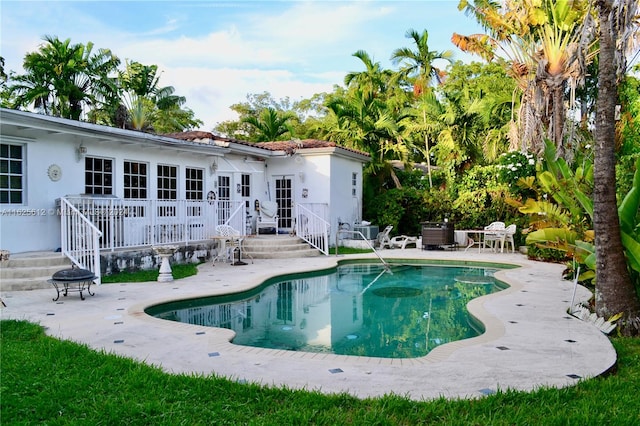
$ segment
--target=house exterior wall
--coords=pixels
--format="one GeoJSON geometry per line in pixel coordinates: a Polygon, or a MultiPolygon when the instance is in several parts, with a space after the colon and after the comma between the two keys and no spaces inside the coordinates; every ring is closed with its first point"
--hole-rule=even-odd
{"type": "Polygon", "coordinates": [[[325,152],[307,153],[296,154],[293,158],[270,159],[268,164],[270,187],[274,188],[275,180],[284,176],[292,177],[293,185],[294,203],[309,204],[326,204],[329,213],[328,220],[330,224],[330,244],[334,245],[339,221],[349,223],[353,228],[354,222],[362,220],[362,163],[351,158],[325,152]],[[356,178],[354,186],[352,180],[354,173],[356,178]],[[297,166],[292,169],[292,163],[297,166]]]}
{"type": "MultiPolygon", "coordinates": [[[[339,226],[339,222],[348,223],[352,231],[354,225],[362,220],[362,163],[351,161],[346,158],[337,156],[332,158],[331,169],[330,200],[331,210],[334,212],[331,219],[331,226],[332,230],[337,230],[339,226]]],[[[335,232],[332,232],[332,237],[331,242],[335,243],[335,232]]],[[[351,236],[342,236],[345,238],[351,238],[351,236]]]]}
{"type": "Polygon", "coordinates": [[[338,220],[351,223],[361,215],[361,205],[354,198],[361,199],[361,173],[363,160],[362,156],[336,153],[336,148],[310,150],[302,149],[292,157],[282,153],[232,143],[223,147],[193,142],[181,142],[142,133],[2,109],[0,143],[22,146],[23,201],[19,204],[0,203],[0,248],[15,253],[34,251],[54,251],[61,247],[60,214],[55,202],[61,197],[85,193],[85,158],[100,158],[113,160],[113,196],[124,199],[124,161],[147,163],[147,199],[157,199],[157,165],[177,166],[177,200],[186,199],[185,173],[186,167],[203,169],[203,194],[205,200],[209,191],[213,191],[219,200],[219,177],[229,177],[230,201],[245,201],[255,225],[255,200],[275,199],[275,181],[285,176],[291,179],[292,203],[327,205],[332,234],[330,242],[334,243],[338,220]],[[239,192],[242,176],[250,174],[250,195],[239,192]],[[59,179],[50,178],[48,171],[52,166],[57,166],[61,172],[59,179]],[[358,180],[356,197],[352,193],[352,173],[357,173],[358,180]],[[87,151],[80,157],[77,150],[81,145],[87,151]]]}
{"type": "Polygon", "coordinates": [[[147,199],[155,199],[157,194],[157,168],[158,164],[177,166],[177,199],[185,199],[185,172],[187,168],[203,169],[204,197],[210,191],[218,192],[217,184],[219,175],[230,176],[230,196],[233,201],[243,198],[236,190],[243,173],[251,176],[251,192],[264,193],[264,166],[258,162],[257,166],[244,161],[244,156],[227,154],[224,161],[216,155],[204,155],[198,152],[191,153],[168,148],[151,148],[137,145],[99,142],[93,138],[64,135],[29,138],[18,138],[2,134],[0,142],[23,146],[24,197],[22,204],[0,204],[0,248],[16,253],[31,251],[52,251],[60,248],[60,214],[56,207],[56,200],[67,195],[79,195],[85,192],[85,157],[105,158],[113,160],[113,196],[124,198],[124,181],[123,170],[125,161],[143,162],[148,165],[147,199]],[[48,169],[53,165],[58,166],[62,172],[59,180],[55,181],[48,177],[48,169]],[[78,158],[76,150],[81,143],[86,149],[86,156],[78,158]],[[210,166],[214,161],[219,165],[213,174],[210,166]]]}

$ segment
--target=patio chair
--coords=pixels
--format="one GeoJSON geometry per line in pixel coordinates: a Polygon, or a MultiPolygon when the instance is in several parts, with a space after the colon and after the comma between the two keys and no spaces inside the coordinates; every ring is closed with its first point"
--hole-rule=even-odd
{"type": "Polygon", "coordinates": [[[401,236],[396,236],[392,238],[391,237],[390,246],[393,248],[399,248],[404,249],[409,245],[413,245],[417,248],[417,237],[412,237],[404,235],[399,235],[401,236]]]}
{"type": "Polygon", "coordinates": [[[493,222],[484,228],[485,232],[484,235],[483,248],[491,248],[492,252],[497,250],[497,244],[499,243],[502,249],[504,244],[505,232],[505,223],[496,221],[497,222],[493,222]],[[495,231],[497,232],[490,232],[495,231]]]}
{"type": "Polygon", "coordinates": [[[217,255],[213,260],[214,265],[216,260],[222,259],[225,261],[232,261],[233,257],[233,251],[235,248],[240,246],[241,240],[241,233],[229,225],[224,224],[216,226],[216,238],[220,243],[217,255]]]}
{"type": "Polygon", "coordinates": [[[512,249],[512,253],[516,252],[515,251],[514,233],[515,235],[517,228],[517,227],[514,223],[510,225],[505,228],[506,234],[504,240],[504,245],[506,245],[508,251],[508,247],[510,243],[512,249]]]}
{"type": "Polygon", "coordinates": [[[380,249],[384,249],[385,247],[392,248],[391,240],[389,235],[394,226],[390,225],[383,230],[383,231],[378,233],[376,238],[375,245],[377,247],[380,249]]]}
{"type": "Polygon", "coordinates": [[[256,225],[256,235],[260,234],[260,229],[264,229],[268,228],[271,229],[275,229],[275,234],[278,235],[278,214],[277,216],[278,207],[277,203],[272,201],[262,201],[260,204],[256,225]]]}

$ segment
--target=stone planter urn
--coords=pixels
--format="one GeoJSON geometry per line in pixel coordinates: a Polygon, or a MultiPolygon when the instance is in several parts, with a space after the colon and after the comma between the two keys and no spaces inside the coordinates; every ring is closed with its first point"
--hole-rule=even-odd
{"type": "Polygon", "coordinates": [[[172,271],[169,259],[170,259],[178,248],[178,246],[172,245],[167,245],[163,246],[159,246],[153,247],[154,252],[161,257],[161,263],[159,271],[158,282],[166,282],[173,281],[172,271]]]}

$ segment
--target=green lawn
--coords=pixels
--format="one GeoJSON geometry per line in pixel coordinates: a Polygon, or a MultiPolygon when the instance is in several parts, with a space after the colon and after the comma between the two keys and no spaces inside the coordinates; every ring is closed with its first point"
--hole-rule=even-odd
{"type": "MultiPolygon", "coordinates": [[[[148,270],[144,270],[132,272],[122,272],[111,275],[106,275],[102,276],[101,280],[102,284],[109,283],[146,282],[151,281],[157,281],[159,273],[159,268],[148,270]]],[[[198,274],[197,264],[190,263],[188,264],[176,264],[171,266],[173,279],[179,279],[198,274]]]]}
{"type": "Polygon", "coordinates": [[[414,402],[400,396],[363,400],[345,395],[329,396],[316,393],[235,383],[222,378],[187,375],[169,375],[156,368],[118,356],[97,352],[83,345],[46,336],[40,326],[22,321],[0,321],[0,365],[1,425],[64,424],[111,425],[198,425],[202,424],[259,425],[305,425],[310,424],[333,425],[407,425],[430,424],[461,425],[640,425],[640,339],[614,338],[613,342],[619,354],[618,368],[615,374],[582,382],[574,387],[562,389],[541,389],[532,393],[506,391],[477,400],[437,400],[430,402],[414,402]]]}

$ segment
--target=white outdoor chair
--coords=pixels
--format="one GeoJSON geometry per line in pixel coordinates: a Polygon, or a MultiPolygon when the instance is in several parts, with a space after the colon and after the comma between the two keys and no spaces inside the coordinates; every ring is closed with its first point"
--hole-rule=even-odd
{"type": "Polygon", "coordinates": [[[501,249],[503,248],[505,235],[505,222],[493,222],[484,228],[485,232],[484,234],[483,245],[484,248],[491,248],[493,252],[497,250],[497,245],[500,244],[501,249]],[[495,231],[497,232],[490,232],[495,231]]]}
{"type": "Polygon", "coordinates": [[[258,211],[258,215],[256,223],[256,236],[260,233],[260,228],[274,228],[276,236],[278,233],[278,206],[276,202],[270,201],[262,201],[258,211]]]}
{"type": "Polygon", "coordinates": [[[405,249],[408,245],[412,245],[417,247],[417,237],[412,237],[404,235],[396,236],[391,238],[390,245],[392,248],[398,248],[405,249]]]}
{"type": "Polygon", "coordinates": [[[240,247],[241,239],[241,233],[229,225],[217,225],[216,228],[217,238],[220,244],[217,255],[212,262],[222,258],[225,261],[232,261],[233,255],[233,251],[236,247],[240,247]]]}
{"type": "Polygon", "coordinates": [[[380,249],[384,249],[385,247],[392,248],[393,248],[389,234],[393,227],[392,225],[388,225],[382,232],[379,232],[376,238],[375,245],[380,249]]]}
{"type": "Polygon", "coordinates": [[[516,252],[515,251],[515,247],[514,234],[516,233],[517,227],[514,223],[510,225],[505,228],[506,234],[504,240],[504,245],[506,245],[508,250],[509,243],[511,245],[512,253],[516,252]]]}

